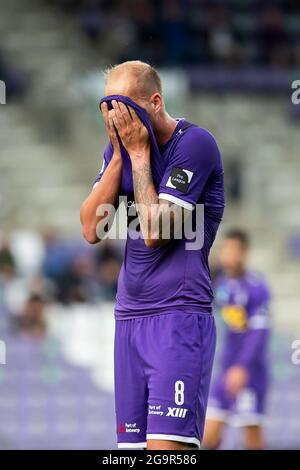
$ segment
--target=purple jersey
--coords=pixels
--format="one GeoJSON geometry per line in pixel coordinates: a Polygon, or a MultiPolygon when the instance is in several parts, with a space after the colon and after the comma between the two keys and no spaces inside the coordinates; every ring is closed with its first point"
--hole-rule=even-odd
{"type": "Polygon", "coordinates": [[[260,274],[248,271],[241,277],[236,279],[223,275],[218,279],[215,290],[216,304],[220,309],[226,325],[226,329],[223,347],[222,362],[223,370],[235,364],[242,365],[246,367],[256,375],[263,372],[266,367],[267,362],[269,321],[270,323],[269,312],[270,292],[266,282],[260,274]]]}
{"type": "MultiPolygon", "coordinates": [[[[180,119],[171,138],[160,150],[163,161],[163,170],[159,180],[154,178],[154,184],[160,197],[192,211],[196,204],[204,204],[204,242],[202,248],[197,250],[186,250],[186,239],[170,241],[167,245],[154,249],[146,247],[142,238],[133,239],[128,235],[124,259],[119,278],[115,313],[117,318],[130,318],[161,313],[175,312],[183,310],[187,313],[202,312],[211,312],[213,296],[208,263],[208,256],[223,214],[224,204],[223,169],[220,153],[214,138],[208,131],[188,122],[184,119],[180,119]]],[[[128,206],[132,206],[134,198],[131,163],[127,161],[123,165],[121,188],[121,194],[127,196],[128,206]]],[[[96,181],[99,181],[112,157],[113,149],[110,143],[105,150],[103,167],[96,181]]]]}

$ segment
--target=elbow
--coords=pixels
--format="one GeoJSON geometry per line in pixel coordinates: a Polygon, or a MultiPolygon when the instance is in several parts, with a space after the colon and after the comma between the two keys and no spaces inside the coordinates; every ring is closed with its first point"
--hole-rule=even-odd
{"type": "Polygon", "coordinates": [[[80,220],[82,227],[82,233],[84,238],[88,243],[92,245],[97,243],[99,242],[99,238],[97,236],[96,226],[89,221],[88,221],[87,217],[85,213],[85,203],[81,206],[80,213],[80,220]]]}
{"type": "Polygon", "coordinates": [[[96,229],[91,228],[83,226],[83,236],[88,243],[92,245],[93,245],[99,242],[100,241],[98,237],[97,236],[96,229]]]}

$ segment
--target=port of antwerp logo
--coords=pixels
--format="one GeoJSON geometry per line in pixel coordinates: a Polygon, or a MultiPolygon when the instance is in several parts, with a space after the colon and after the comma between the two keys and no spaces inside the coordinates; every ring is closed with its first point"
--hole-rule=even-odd
{"type": "Polygon", "coordinates": [[[118,433],[140,433],[140,428],[137,427],[137,423],[136,422],[132,423],[127,423],[126,421],[124,425],[122,421],[120,421],[118,428],[118,433]]]}
{"type": "Polygon", "coordinates": [[[119,432],[120,433],[124,433],[125,431],[124,424],[123,426],[122,420],[119,425],[118,433],[119,432]]]}

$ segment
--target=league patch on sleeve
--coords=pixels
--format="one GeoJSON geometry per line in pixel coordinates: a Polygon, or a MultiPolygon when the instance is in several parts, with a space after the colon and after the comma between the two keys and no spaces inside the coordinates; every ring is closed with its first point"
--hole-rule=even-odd
{"type": "Polygon", "coordinates": [[[176,189],[184,193],[188,192],[189,185],[193,176],[194,173],[188,170],[183,169],[178,167],[173,167],[171,175],[168,179],[166,186],[171,188],[176,189]]]}

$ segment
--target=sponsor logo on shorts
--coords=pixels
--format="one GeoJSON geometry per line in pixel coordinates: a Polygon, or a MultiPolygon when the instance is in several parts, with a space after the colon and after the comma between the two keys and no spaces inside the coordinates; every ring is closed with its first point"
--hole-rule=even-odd
{"type": "Polygon", "coordinates": [[[132,423],[129,423],[125,422],[125,426],[122,421],[119,423],[118,432],[121,433],[140,433],[140,428],[137,427],[137,423],[136,422],[132,423]]]}
{"type": "Polygon", "coordinates": [[[160,405],[149,405],[148,414],[151,415],[155,415],[162,416],[164,415],[164,411],[162,410],[162,406],[160,405]]]}
{"type": "Polygon", "coordinates": [[[168,407],[168,411],[166,415],[167,416],[179,418],[185,418],[188,411],[188,409],[182,408],[176,408],[168,407]]]}
{"type": "Polygon", "coordinates": [[[122,422],[120,422],[118,430],[119,433],[124,433],[125,431],[125,430],[124,426],[122,422]]]}

